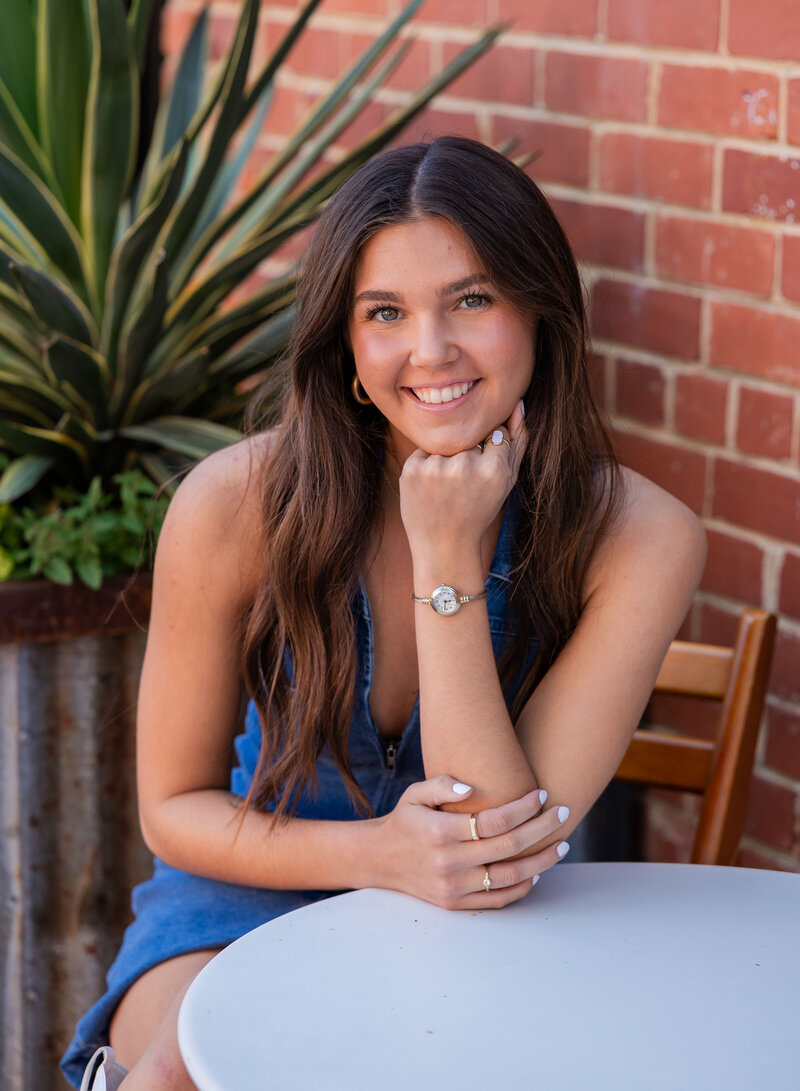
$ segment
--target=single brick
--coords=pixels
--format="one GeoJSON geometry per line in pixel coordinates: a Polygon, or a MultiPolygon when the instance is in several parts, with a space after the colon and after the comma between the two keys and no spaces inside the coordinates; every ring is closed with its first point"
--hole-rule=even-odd
{"type": "Polygon", "coordinates": [[[751,781],[748,806],[744,832],[765,844],[780,849],[788,849],[792,847],[794,836],[794,810],[797,797],[797,793],[790,788],[773,783],[755,775],[751,781]]]}
{"type": "MultiPolygon", "coordinates": [[[[389,11],[388,0],[325,0],[324,13],[338,12],[372,15],[387,15],[389,11]]],[[[288,0],[290,6],[294,6],[296,0],[288,0]]]]}
{"type": "Polygon", "coordinates": [[[736,636],[740,607],[732,604],[726,608],[706,602],[700,602],[699,607],[699,634],[697,638],[700,642],[721,645],[733,645],[736,636]]]}
{"type": "Polygon", "coordinates": [[[557,198],[553,198],[550,202],[565,230],[575,254],[581,261],[596,264],[614,266],[631,270],[643,269],[644,217],[642,213],[614,207],[557,198]]]}
{"type": "Polygon", "coordinates": [[[568,4],[560,0],[525,0],[524,4],[517,0],[497,0],[497,5],[494,9],[492,19],[499,22],[513,21],[512,30],[517,31],[529,31],[539,34],[559,34],[580,37],[590,37],[595,34],[597,27],[597,0],[569,0],[568,4]]]}
{"type": "Polygon", "coordinates": [[[662,71],[658,102],[658,121],[661,126],[756,138],[775,139],[777,134],[779,81],[772,74],[745,69],[731,70],[682,64],[664,64],[662,71]]]}
{"type": "Polygon", "coordinates": [[[786,236],[783,240],[781,292],[786,298],[796,301],[800,301],[800,236],[786,236]]]}
{"type": "Polygon", "coordinates": [[[496,144],[512,137],[519,137],[524,150],[535,150],[541,153],[528,169],[528,173],[538,181],[555,181],[584,188],[588,183],[591,130],[582,126],[535,120],[528,121],[501,115],[493,116],[491,141],[496,144]]]}
{"type": "Polygon", "coordinates": [[[796,145],[800,145],[800,78],[796,78],[788,81],[788,143],[796,145]]]}
{"type": "Polygon", "coordinates": [[[545,100],[549,109],[589,117],[632,121],[645,120],[648,64],[641,60],[563,52],[552,50],[547,53],[545,61],[545,100]]]}
{"type": "Polygon", "coordinates": [[[724,211],[742,213],[774,221],[782,221],[788,224],[800,222],[800,152],[796,155],[763,155],[737,149],[726,149],[724,153],[722,206],[724,211]]]}
{"type": "MultiPolygon", "coordinates": [[[[800,541],[800,479],[775,473],[720,457],[715,463],[712,514],[734,525],[751,529],[794,544],[800,541]]],[[[796,677],[800,687],[800,670],[796,677]]]]}
{"type": "Polygon", "coordinates": [[[800,619],[800,555],[792,553],[787,553],[784,559],[781,574],[779,606],[782,613],[787,614],[796,619],[800,619]]]}
{"type": "Polygon", "coordinates": [[[662,369],[657,366],[619,358],[616,363],[615,372],[615,413],[652,425],[662,425],[664,421],[664,393],[666,385],[662,369]]]}
{"type": "Polygon", "coordinates": [[[591,313],[593,334],[598,338],[629,344],[652,351],[696,360],[699,349],[700,300],[677,292],[646,288],[638,284],[626,284],[604,279],[595,284],[592,292],[591,313]]]}
{"type": "Polygon", "coordinates": [[[658,218],[656,225],[655,256],[657,271],[666,277],[685,282],[716,285],[768,296],[771,292],[774,268],[774,236],[769,232],[737,227],[730,224],[677,217],[665,216],[658,218]]]}
{"type": "Polygon", "coordinates": [[[705,440],[721,446],[725,439],[726,412],[729,382],[721,379],[715,379],[699,374],[682,374],[676,378],[675,424],[678,431],[686,435],[705,440]]]}
{"type": "Polygon", "coordinates": [[[599,153],[600,188],[608,192],[635,196],[701,208],[709,208],[711,204],[712,178],[712,148],[709,144],[668,139],[642,137],[629,133],[607,133],[600,138],[599,153]]]}
{"type": "Polygon", "coordinates": [[[768,5],[753,4],[751,0],[730,0],[728,38],[728,50],[734,54],[780,59],[800,60],[800,21],[796,0],[771,0],[768,5]]]}
{"type": "Polygon", "coordinates": [[[762,598],[762,584],[763,550],[750,542],[717,530],[706,529],[708,552],[707,561],[701,584],[702,588],[748,603],[759,603],[762,598]]]}
{"type": "Polygon", "coordinates": [[[711,362],[716,365],[800,386],[800,317],[745,306],[723,303],[712,303],[711,317],[712,325],[710,351],[711,362]]]}
{"type": "Polygon", "coordinates": [[[800,662],[800,637],[779,622],[776,638],[768,690],[773,695],[792,704],[800,704],[800,671],[797,666],[800,662]]]}
{"type": "Polygon", "coordinates": [[[767,743],[765,755],[765,762],[767,766],[787,776],[800,780],[800,707],[795,712],[767,706],[767,743]]]}
{"type": "MultiPolygon", "coordinates": [[[[496,45],[445,89],[447,96],[530,106],[534,99],[534,50],[527,48],[496,45]]],[[[464,48],[463,44],[446,43],[444,47],[444,65],[449,64],[464,48]]]]}
{"type": "Polygon", "coordinates": [[[778,459],[790,457],[794,405],[792,397],[742,386],[739,395],[737,445],[741,450],[778,459]]]}
{"type": "Polygon", "coordinates": [[[430,21],[465,26],[476,25],[485,26],[489,21],[489,7],[488,0],[426,0],[414,21],[430,21]]]}
{"type": "Polygon", "coordinates": [[[609,0],[607,25],[609,38],[655,45],[669,45],[689,49],[716,50],[719,24],[718,3],[699,3],[694,0],[609,0]]]}
{"type": "Polygon", "coordinates": [[[705,473],[706,459],[702,454],[687,450],[673,443],[667,443],[626,432],[620,428],[615,434],[615,441],[624,464],[641,473],[681,500],[697,513],[702,512],[705,490],[705,473]]]}

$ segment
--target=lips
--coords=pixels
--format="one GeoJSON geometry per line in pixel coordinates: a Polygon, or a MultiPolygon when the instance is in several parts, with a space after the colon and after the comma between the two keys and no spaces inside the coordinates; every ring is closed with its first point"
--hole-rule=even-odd
{"type": "Polygon", "coordinates": [[[459,382],[439,387],[413,387],[409,388],[417,399],[425,404],[436,405],[455,401],[466,395],[474,385],[475,380],[459,382]]]}

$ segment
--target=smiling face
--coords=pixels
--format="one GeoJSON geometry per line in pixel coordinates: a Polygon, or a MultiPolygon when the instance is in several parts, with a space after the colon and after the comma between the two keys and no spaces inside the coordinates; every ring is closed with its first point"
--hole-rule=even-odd
{"type": "Polygon", "coordinates": [[[450,455],[475,446],[507,419],[531,381],[535,341],[533,320],[521,315],[499,295],[463,234],[448,222],[431,216],[382,229],[363,246],[358,260],[348,330],[357,372],[365,391],[389,423],[387,445],[400,463],[417,447],[431,454],[450,455]]]}

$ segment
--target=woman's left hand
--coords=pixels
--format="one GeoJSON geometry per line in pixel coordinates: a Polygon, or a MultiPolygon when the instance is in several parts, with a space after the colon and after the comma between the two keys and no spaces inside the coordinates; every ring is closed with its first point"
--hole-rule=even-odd
{"type": "Polygon", "coordinates": [[[483,536],[492,524],[516,481],[527,441],[521,400],[513,411],[505,427],[501,425],[486,437],[482,450],[478,446],[449,456],[431,455],[420,449],[413,452],[405,462],[400,479],[401,514],[413,556],[446,557],[473,548],[479,550],[483,536]]]}

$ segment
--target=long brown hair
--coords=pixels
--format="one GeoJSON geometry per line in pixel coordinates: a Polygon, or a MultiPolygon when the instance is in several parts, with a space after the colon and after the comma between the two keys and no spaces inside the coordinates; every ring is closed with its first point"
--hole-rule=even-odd
{"type": "MultiPolygon", "coordinates": [[[[613,516],[618,488],[618,467],[592,397],[586,363],[587,327],[578,272],[566,237],[540,190],[523,171],[493,150],[464,138],[446,137],[385,152],[360,169],[341,188],[318,223],[304,259],[293,336],[283,375],[282,413],[258,473],[263,499],[263,575],[243,634],[242,669],[263,726],[262,751],[249,801],[287,815],[303,786],[315,784],[315,762],[327,742],[353,799],[368,813],[370,808],[350,769],[347,748],[358,665],[351,603],[373,526],[381,516],[379,498],[385,422],[374,407],[357,405],[350,390],[355,367],[346,334],[359,252],[367,240],[384,227],[429,216],[441,217],[463,232],[498,291],[521,312],[535,318],[537,333],[533,378],[524,399],[530,439],[517,486],[521,506],[514,531],[511,611],[517,630],[498,667],[505,690],[520,675],[531,640],[538,637],[538,656],[515,696],[510,713],[515,720],[535,686],[573,632],[581,611],[581,585],[591,550],[613,516]]],[[[252,433],[276,423],[272,386],[265,388],[250,406],[245,427],[252,433]]]]}

